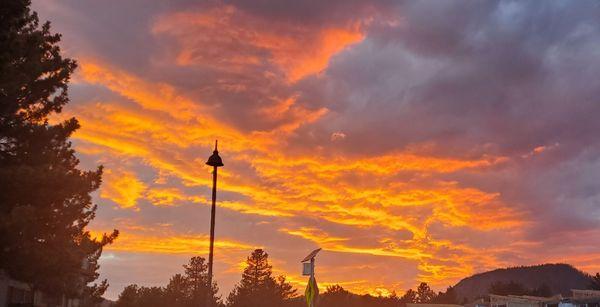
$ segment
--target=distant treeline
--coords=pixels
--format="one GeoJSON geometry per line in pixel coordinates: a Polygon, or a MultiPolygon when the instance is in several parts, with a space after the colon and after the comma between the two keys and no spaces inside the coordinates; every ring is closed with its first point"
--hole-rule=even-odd
{"type": "MultiPolygon", "coordinates": [[[[120,293],[116,307],[155,307],[170,306],[175,307],[202,306],[210,298],[214,306],[227,307],[295,307],[306,306],[305,299],[286,280],[285,276],[273,276],[272,267],[268,260],[268,255],[263,249],[255,249],[246,260],[246,267],[242,273],[242,277],[229,295],[225,299],[218,294],[219,289],[215,281],[209,288],[208,281],[208,269],[206,260],[201,257],[194,257],[184,266],[184,273],[172,276],[168,284],[163,287],[147,287],[135,285],[129,285],[120,293]]],[[[318,296],[318,306],[339,307],[368,307],[373,306],[384,307],[401,306],[407,303],[445,303],[449,304],[458,303],[452,287],[448,288],[446,292],[435,293],[426,283],[421,283],[416,291],[409,289],[403,296],[399,296],[394,293],[387,297],[377,297],[370,295],[360,295],[352,293],[337,285],[329,286],[318,296]]]]}
{"type": "MultiPolygon", "coordinates": [[[[272,267],[269,263],[267,253],[261,249],[255,249],[246,260],[246,266],[242,273],[242,277],[229,295],[225,298],[217,294],[219,290],[217,284],[213,282],[209,292],[208,277],[208,268],[205,259],[201,257],[193,257],[184,267],[184,273],[174,275],[165,287],[142,287],[135,285],[129,285],[120,293],[116,307],[160,307],[164,306],[179,307],[203,306],[207,301],[207,296],[213,302],[213,306],[224,307],[299,307],[306,306],[305,298],[294,289],[284,276],[273,276],[272,267]]],[[[318,297],[318,307],[401,307],[409,303],[464,304],[468,302],[458,300],[455,288],[449,287],[443,292],[435,292],[423,281],[415,290],[409,289],[401,297],[394,293],[387,297],[355,294],[348,291],[338,285],[329,286],[318,297]]],[[[488,293],[503,295],[522,295],[549,296],[553,295],[547,285],[543,284],[536,288],[531,289],[518,282],[495,282],[488,288],[488,293]]],[[[596,274],[588,288],[600,290],[600,274],[596,274]]]]}

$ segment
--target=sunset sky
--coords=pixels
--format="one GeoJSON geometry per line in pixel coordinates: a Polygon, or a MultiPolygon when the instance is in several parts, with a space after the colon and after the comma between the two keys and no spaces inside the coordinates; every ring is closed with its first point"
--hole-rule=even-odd
{"type": "Polygon", "coordinates": [[[277,274],[284,274],[299,289],[305,284],[299,261],[314,248],[324,248],[317,260],[317,280],[322,288],[336,283],[353,292],[386,295],[395,290],[399,294],[425,280],[438,291],[471,274],[500,267],[566,261],[587,272],[600,272],[600,3],[596,1],[459,1],[259,0],[255,1],[33,0],[33,8],[63,36],[62,50],[80,64],[70,86],[71,103],[55,120],[76,116],[83,127],[71,138],[85,170],[104,164],[103,185],[94,197],[99,212],[91,228],[95,234],[117,228],[122,232],[117,242],[103,251],[101,274],[111,284],[107,297],[114,299],[127,284],[164,286],[191,256],[208,254],[211,170],[205,163],[217,138],[225,165],[219,172],[215,276],[224,297],[239,280],[246,256],[255,248],[266,248],[277,274]]]}

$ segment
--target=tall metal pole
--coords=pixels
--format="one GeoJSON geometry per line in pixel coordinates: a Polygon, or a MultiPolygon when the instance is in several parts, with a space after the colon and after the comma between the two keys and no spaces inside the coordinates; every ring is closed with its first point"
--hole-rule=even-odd
{"type": "Polygon", "coordinates": [[[211,155],[206,163],[208,165],[213,166],[213,176],[212,197],[211,214],[210,237],[209,255],[208,264],[208,285],[206,303],[205,307],[211,307],[213,295],[212,290],[213,264],[214,248],[215,217],[216,209],[216,202],[217,180],[217,168],[223,166],[222,160],[218,153],[217,146],[219,142],[215,141],[215,148],[212,155],[211,155]]]}
{"type": "Polygon", "coordinates": [[[217,166],[213,166],[213,178],[212,199],[211,214],[210,237],[209,257],[208,262],[208,290],[207,303],[207,307],[211,307],[213,294],[212,291],[213,262],[214,239],[215,223],[216,199],[217,172],[217,166]]]}

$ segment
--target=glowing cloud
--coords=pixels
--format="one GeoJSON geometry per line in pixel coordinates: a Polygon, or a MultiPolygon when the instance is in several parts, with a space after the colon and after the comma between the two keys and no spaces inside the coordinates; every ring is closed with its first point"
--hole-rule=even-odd
{"type": "MultiPolygon", "coordinates": [[[[436,180],[434,175],[461,172],[479,172],[506,164],[507,157],[484,156],[473,159],[462,159],[426,156],[416,151],[402,151],[367,157],[326,157],[286,154],[281,143],[274,143],[273,134],[284,138],[300,126],[319,120],[321,113],[303,113],[302,109],[295,109],[296,98],[292,97],[263,110],[265,116],[291,120],[270,130],[245,132],[218,122],[210,113],[194,114],[185,111],[203,109],[202,104],[182,95],[174,95],[172,87],[166,83],[156,86],[128,73],[90,62],[83,62],[82,80],[98,85],[134,102],[134,107],[112,102],[89,104],[76,109],[83,128],[73,136],[81,143],[82,152],[95,156],[112,156],[119,160],[123,158],[138,159],[162,176],[143,183],[132,172],[108,173],[101,197],[111,199],[124,208],[136,208],[137,199],[143,199],[156,206],[177,206],[193,203],[207,203],[206,198],[186,194],[183,190],[165,184],[164,177],[172,178],[189,187],[209,187],[211,183],[203,162],[189,153],[188,148],[202,148],[209,153],[211,145],[204,141],[219,136],[228,156],[228,167],[221,172],[220,190],[237,195],[236,199],[222,199],[218,206],[246,215],[291,219],[310,218],[359,229],[378,228],[387,229],[374,246],[352,241],[344,235],[336,236],[314,227],[279,229],[282,233],[307,240],[323,247],[329,251],[347,254],[406,259],[417,262],[422,274],[420,279],[439,284],[476,270],[470,263],[459,265],[471,251],[469,247],[458,248],[444,238],[432,238],[430,228],[435,225],[466,228],[476,232],[486,232],[523,225],[522,214],[501,201],[498,193],[462,186],[457,182],[436,180]],[[451,265],[435,261],[438,254],[451,247],[457,250],[451,265]],[[407,231],[411,238],[400,243],[384,237],[390,231],[407,231]],[[397,180],[402,173],[414,178],[408,182],[397,180]],[[286,116],[291,112],[301,112],[294,116],[286,116]]],[[[128,233],[113,249],[124,252],[189,253],[204,247],[205,239],[178,234],[159,236],[151,231],[135,235],[128,233]]],[[[481,264],[486,268],[498,264],[497,260],[491,257],[481,264]]],[[[366,282],[353,290],[373,292],[374,288],[366,289],[366,282]]],[[[242,243],[228,243],[227,247],[249,248],[242,243]]],[[[380,284],[377,291],[387,289],[380,284]]]]}
{"type": "Polygon", "coordinates": [[[141,198],[146,188],[146,185],[136,177],[135,173],[127,171],[113,170],[105,170],[103,177],[103,183],[100,194],[100,197],[112,200],[122,208],[136,208],[136,203],[139,198],[141,198]]]}
{"type": "Polygon", "coordinates": [[[278,69],[282,70],[290,81],[294,82],[308,75],[318,73],[326,68],[331,57],[351,45],[361,41],[364,37],[358,24],[352,24],[344,28],[309,28],[305,26],[282,22],[274,24],[243,12],[232,6],[223,5],[198,13],[177,13],[161,18],[152,29],[154,34],[166,34],[176,37],[181,47],[176,60],[179,65],[202,65],[211,66],[217,69],[240,71],[270,63],[276,65],[278,69]]]}

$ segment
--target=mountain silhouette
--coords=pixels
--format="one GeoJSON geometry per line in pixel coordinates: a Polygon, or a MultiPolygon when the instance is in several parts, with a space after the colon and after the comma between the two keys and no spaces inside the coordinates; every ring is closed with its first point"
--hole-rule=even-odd
{"type": "Polygon", "coordinates": [[[548,286],[553,294],[561,294],[566,297],[571,295],[571,289],[587,289],[591,282],[591,277],[585,273],[568,264],[542,264],[542,265],[514,267],[499,269],[473,275],[463,279],[454,286],[454,288],[460,301],[466,300],[471,301],[477,298],[488,294],[491,285],[498,282],[507,283],[513,281],[521,284],[529,289],[539,288],[544,284],[548,286]]]}

